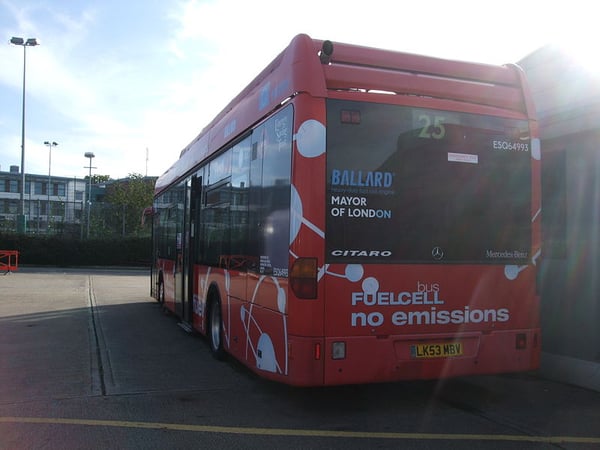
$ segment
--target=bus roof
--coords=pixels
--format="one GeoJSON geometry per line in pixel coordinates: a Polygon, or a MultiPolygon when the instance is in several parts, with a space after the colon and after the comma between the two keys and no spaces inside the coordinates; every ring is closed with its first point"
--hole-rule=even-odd
{"type": "Polygon", "coordinates": [[[522,70],[513,64],[501,66],[451,60],[367,47],[313,39],[301,33],[241,92],[213,119],[190,144],[182,150],[179,158],[156,182],[155,194],[159,193],[188,174],[201,162],[216,152],[227,143],[244,132],[288,99],[300,93],[307,93],[315,97],[327,97],[329,91],[372,91],[453,100],[517,112],[533,117],[535,110],[529,95],[522,70]]]}

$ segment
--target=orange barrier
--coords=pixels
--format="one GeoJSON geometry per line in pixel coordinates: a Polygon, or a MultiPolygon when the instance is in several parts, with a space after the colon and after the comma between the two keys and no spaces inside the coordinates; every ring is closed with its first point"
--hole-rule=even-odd
{"type": "Polygon", "coordinates": [[[0,250],[0,271],[4,271],[7,273],[18,270],[18,258],[19,252],[15,250],[0,250]]]}

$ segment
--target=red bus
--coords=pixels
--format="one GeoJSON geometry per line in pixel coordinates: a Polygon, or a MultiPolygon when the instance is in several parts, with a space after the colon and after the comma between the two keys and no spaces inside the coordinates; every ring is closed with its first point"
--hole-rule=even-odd
{"type": "Polygon", "coordinates": [[[540,146],[532,101],[522,71],[516,65],[497,66],[455,61],[313,39],[299,34],[181,153],[179,159],[157,180],[153,210],[154,258],[151,277],[152,294],[188,326],[207,337],[210,349],[217,359],[229,354],[266,379],[301,386],[380,382],[531,370],[538,366],[541,341],[535,273],[540,254],[540,146]]]}

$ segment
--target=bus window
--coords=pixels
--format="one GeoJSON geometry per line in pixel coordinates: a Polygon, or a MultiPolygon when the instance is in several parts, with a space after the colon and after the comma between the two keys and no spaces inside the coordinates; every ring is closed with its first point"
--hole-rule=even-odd
{"type": "Polygon", "coordinates": [[[259,262],[257,270],[262,274],[273,274],[279,276],[288,276],[289,222],[290,188],[293,109],[288,106],[257,128],[253,134],[251,155],[250,194],[251,235],[255,239],[251,253],[259,262]]]}
{"type": "Polygon", "coordinates": [[[530,257],[531,235],[531,152],[527,122],[497,117],[368,103],[329,100],[328,105],[328,189],[327,242],[329,262],[438,263],[448,262],[525,264],[530,257]],[[339,119],[347,109],[359,112],[361,122],[349,124],[339,119]]]}
{"type": "Polygon", "coordinates": [[[236,144],[232,149],[231,201],[230,206],[231,229],[230,231],[231,245],[230,250],[232,255],[237,255],[246,258],[248,254],[249,224],[248,211],[249,194],[248,193],[250,185],[249,180],[251,149],[251,141],[249,137],[236,144]]]}

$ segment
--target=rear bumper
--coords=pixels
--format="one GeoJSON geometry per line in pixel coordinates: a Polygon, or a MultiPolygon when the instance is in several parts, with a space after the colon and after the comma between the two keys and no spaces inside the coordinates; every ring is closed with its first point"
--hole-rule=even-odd
{"type": "Polygon", "coordinates": [[[398,381],[403,380],[432,379],[460,376],[534,370],[539,367],[541,342],[539,329],[497,331],[486,333],[473,332],[453,334],[419,335],[401,335],[331,338],[320,340],[290,337],[291,346],[289,379],[283,381],[297,385],[332,385],[398,381]],[[456,344],[461,343],[461,355],[442,357],[432,355],[416,355],[414,346],[418,344],[456,344]],[[344,359],[333,359],[332,350],[334,342],[345,342],[346,354],[344,359]],[[517,341],[525,338],[525,348],[517,348],[517,341]],[[321,345],[318,360],[315,354],[316,345],[321,345]]]}

